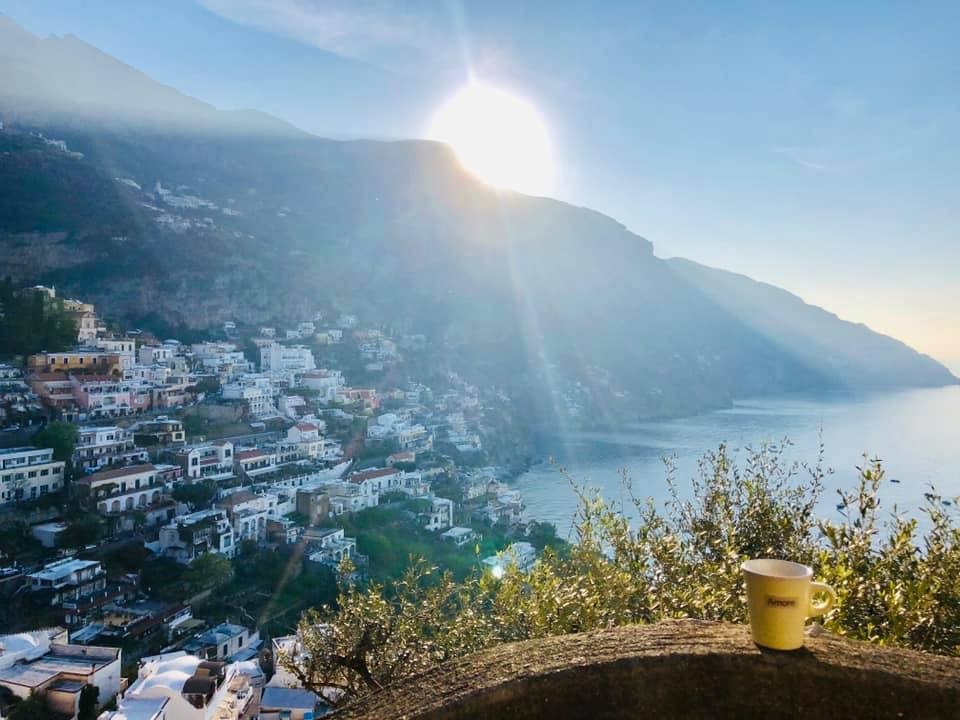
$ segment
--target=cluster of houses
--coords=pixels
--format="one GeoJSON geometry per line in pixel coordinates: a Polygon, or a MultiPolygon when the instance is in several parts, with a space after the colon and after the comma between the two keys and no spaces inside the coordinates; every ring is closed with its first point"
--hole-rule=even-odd
{"type": "Polygon", "coordinates": [[[288,673],[279,665],[268,681],[257,658],[261,642],[256,632],[243,627],[224,623],[194,637],[180,649],[139,659],[136,678],[130,681],[121,674],[123,659],[121,648],[78,643],[64,627],[51,627],[16,634],[0,635],[0,717],[9,717],[21,702],[39,699],[43,704],[42,717],[71,719],[79,717],[85,692],[93,696],[101,720],[239,720],[250,717],[265,720],[311,720],[327,713],[331,709],[309,690],[290,686],[288,673]]]}
{"type": "MultiPolygon", "coordinates": [[[[416,500],[414,517],[421,527],[457,547],[472,547],[482,538],[471,525],[519,525],[523,517],[523,498],[503,481],[499,468],[458,470],[453,463],[417,463],[440,443],[466,454],[482,451],[482,406],[479,389],[451,372],[438,391],[413,380],[391,390],[349,386],[342,371],[318,367],[311,346],[353,342],[368,376],[400,360],[400,349],[422,347],[422,335],[392,339],[377,329],[359,329],[356,316],[342,314],[325,324],[321,314],[282,333],[264,326],[253,340],[260,357],[255,364],[238,348],[236,324],[224,324],[225,340],[186,344],[133,333],[111,337],[89,303],[63,301],[76,320],[78,346],[67,352],[40,353],[27,359],[25,370],[0,364],[0,426],[14,424],[39,413],[78,424],[76,444],[69,462],[55,459],[53,448],[15,447],[0,450],[0,506],[11,506],[65,490],[67,470],[72,470],[69,492],[81,505],[102,518],[112,534],[135,533],[155,556],[187,565],[210,553],[234,559],[245,542],[265,546],[297,545],[305,561],[336,568],[349,559],[361,574],[366,561],[337,519],[403,497],[416,500]],[[200,402],[206,409],[245,419],[253,429],[268,421],[272,430],[231,439],[192,441],[177,414],[183,406],[200,402]],[[381,467],[355,468],[336,428],[357,426],[363,441],[389,452],[381,467]],[[437,477],[459,479],[465,506],[434,492],[437,477]],[[191,485],[202,485],[212,499],[199,505],[189,500],[191,485]]],[[[18,584],[63,619],[65,627],[0,638],[0,687],[12,687],[24,677],[35,683],[13,689],[13,701],[39,692],[54,712],[73,718],[82,687],[96,685],[100,704],[117,697],[117,709],[101,716],[108,720],[251,717],[255,706],[261,718],[311,717],[325,706],[280,669],[266,687],[255,662],[262,645],[258,630],[225,622],[210,629],[193,617],[189,603],[159,601],[138,575],[109,577],[94,549],[64,548],[69,517],[33,524],[29,531],[43,546],[60,551],[60,559],[35,568],[0,568],[0,583],[18,584]],[[169,652],[141,659],[138,676],[128,687],[119,677],[120,652],[95,645],[139,639],[160,632],[169,652]],[[86,675],[69,670],[71,659],[86,652],[91,659],[86,675]]],[[[527,571],[536,560],[536,550],[519,541],[482,564],[496,576],[511,564],[527,571]]],[[[30,290],[55,299],[54,289],[38,287],[30,290]]],[[[294,636],[273,640],[295,646],[294,636]]]]}

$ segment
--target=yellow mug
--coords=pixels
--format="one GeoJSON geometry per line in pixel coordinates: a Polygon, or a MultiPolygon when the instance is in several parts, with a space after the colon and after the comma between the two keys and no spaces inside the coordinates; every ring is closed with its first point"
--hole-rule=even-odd
{"type": "Polygon", "coordinates": [[[771,559],[753,559],[743,563],[742,568],[746,581],[749,617],[753,640],[757,645],[778,650],[793,650],[802,647],[804,638],[804,629],[806,618],[826,614],[836,603],[836,592],[828,585],[812,581],[813,571],[810,567],[794,562],[771,559]],[[813,601],[816,594],[822,594],[826,596],[822,602],[813,601]]]}

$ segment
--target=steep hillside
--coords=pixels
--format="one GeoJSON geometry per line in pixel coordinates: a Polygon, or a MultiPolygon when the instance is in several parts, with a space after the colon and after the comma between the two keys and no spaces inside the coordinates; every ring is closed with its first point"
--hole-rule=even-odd
{"type": "MultiPolygon", "coordinates": [[[[242,323],[287,322],[309,316],[317,308],[354,312],[367,321],[429,335],[433,361],[481,382],[500,384],[547,421],[576,417],[599,423],[625,417],[688,413],[729,403],[736,396],[848,385],[852,374],[810,359],[811,355],[721,303],[678,269],[653,255],[652,244],[599,213],[547,199],[494,191],[464,173],[446,147],[426,142],[337,142],[313,137],[259,115],[222,113],[159,84],[76,40],[40,40],[0,24],[0,51],[22,74],[43,76],[52,56],[78,78],[103,77],[124,89],[115,95],[53,91],[38,81],[38,95],[21,102],[31,87],[19,81],[0,89],[0,248],[7,273],[23,283],[46,282],[93,301],[119,319],[159,329],[215,327],[228,318],[242,323]]],[[[898,377],[880,371],[887,358],[860,355],[862,375],[907,385],[932,382],[931,361],[907,350],[897,355],[898,377]]]]}
{"type": "Polygon", "coordinates": [[[780,288],[734,273],[707,267],[685,259],[675,258],[668,261],[670,266],[719,305],[818,372],[835,379],[843,387],[858,389],[922,385],[939,386],[957,381],[945,367],[928,356],[921,355],[900,341],[873,331],[863,324],[848,322],[821,308],[806,303],[800,298],[780,288]]]}

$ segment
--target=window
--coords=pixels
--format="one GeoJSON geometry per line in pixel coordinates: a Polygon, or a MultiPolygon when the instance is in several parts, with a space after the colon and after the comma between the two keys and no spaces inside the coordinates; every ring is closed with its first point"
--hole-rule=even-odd
{"type": "Polygon", "coordinates": [[[229,653],[228,652],[228,646],[226,643],[223,647],[223,654],[225,658],[229,653]]]}
{"type": "Polygon", "coordinates": [[[33,470],[35,471],[30,471],[28,472],[28,476],[29,478],[33,478],[37,477],[37,471],[33,470]]]}
{"type": "Polygon", "coordinates": [[[45,469],[47,468],[40,470],[40,476],[45,476],[49,475],[49,469],[45,469]]]}

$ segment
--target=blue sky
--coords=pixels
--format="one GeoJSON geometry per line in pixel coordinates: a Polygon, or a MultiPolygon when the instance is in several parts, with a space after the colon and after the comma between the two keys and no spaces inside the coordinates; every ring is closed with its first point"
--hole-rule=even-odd
{"type": "Polygon", "coordinates": [[[559,169],[556,196],[608,213],[653,242],[660,256],[680,255],[780,285],[851,320],[890,333],[960,369],[960,3],[613,2],[595,3],[456,1],[185,0],[141,1],[0,0],[0,10],[39,35],[72,33],[167,84],[223,108],[254,107],[276,114],[310,131],[333,137],[420,137],[437,106],[471,76],[509,88],[535,103],[551,129],[559,169]]]}

